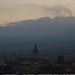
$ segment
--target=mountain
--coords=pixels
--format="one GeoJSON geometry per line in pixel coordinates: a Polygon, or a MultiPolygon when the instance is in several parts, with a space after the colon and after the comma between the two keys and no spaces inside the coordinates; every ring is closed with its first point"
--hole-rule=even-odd
{"type": "MultiPolygon", "coordinates": [[[[36,42],[43,53],[46,53],[46,55],[50,56],[51,53],[51,57],[53,53],[55,57],[57,55],[60,53],[61,53],[60,46],[62,44],[64,49],[63,50],[65,55],[70,56],[70,55],[74,56],[75,48],[75,17],[57,17],[53,18],[45,17],[43,18],[42,18],[34,20],[25,20],[7,24],[7,26],[5,27],[0,27],[0,47],[1,51],[17,51],[19,48],[19,51],[22,51],[23,54],[23,51],[27,52],[28,50],[28,52],[32,50],[34,42],[35,44],[36,42]]],[[[18,52],[20,53],[22,52],[18,52]]]]}
{"type": "Polygon", "coordinates": [[[74,40],[75,36],[74,34],[75,32],[75,28],[74,30],[75,26],[75,18],[73,17],[57,17],[53,19],[46,17],[45,18],[41,18],[36,20],[30,20],[17,22],[13,23],[9,23],[8,26],[4,27],[0,27],[0,35],[1,35],[0,39],[2,40],[3,38],[3,40],[8,39],[15,39],[20,41],[21,39],[21,41],[27,39],[39,40],[44,39],[48,40],[49,39],[53,39],[53,38],[57,40],[61,39],[60,40],[62,41],[67,40],[74,40]]]}

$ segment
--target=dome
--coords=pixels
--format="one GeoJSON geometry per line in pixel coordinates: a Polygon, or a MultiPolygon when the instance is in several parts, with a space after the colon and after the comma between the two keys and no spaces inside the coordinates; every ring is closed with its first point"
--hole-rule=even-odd
{"type": "Polygon", "coordinates": [[[39,49],[38,49],[36,44],[35,43],[33,50],[33,56],[38,56],[39,53],[39,49]]]}

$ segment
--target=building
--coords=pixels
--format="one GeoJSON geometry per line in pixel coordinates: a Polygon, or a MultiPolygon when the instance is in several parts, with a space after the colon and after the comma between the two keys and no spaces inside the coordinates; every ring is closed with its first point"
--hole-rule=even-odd
{"type": "Polygon", "coordinates": [[[35,44],[33,49],[32,52],[32,56],[35,58],[39,57],[40,52],[39,49],[38,49],[36,44],[35,44]]]}

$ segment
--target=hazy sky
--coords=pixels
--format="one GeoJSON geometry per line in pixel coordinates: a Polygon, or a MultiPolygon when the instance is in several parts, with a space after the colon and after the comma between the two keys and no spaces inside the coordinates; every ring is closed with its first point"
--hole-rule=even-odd
{"type": "Polygon", "coordinates": [[[75,16],[75,0],[0,0],[0,25],[6,24],[7,23],[21,20],[32,19],[36,19],[42,17],[49,17],[64,16],[75,16]]]}

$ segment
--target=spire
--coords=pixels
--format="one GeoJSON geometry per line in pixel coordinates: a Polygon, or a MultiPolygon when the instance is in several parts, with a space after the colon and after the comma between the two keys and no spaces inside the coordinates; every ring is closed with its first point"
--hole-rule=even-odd
{"type": "Polygon", "coordinates": [[[7,59],[6,55],[4,58],[4,62],[6,63],[7,59]]]}
{"type": "Polygon", "coordinates": [[[35,43],[34,46],[35,50],[37,47],[37,45],[35,43]]]}
{"type": "Polygon", "coordinates": [[[33,51],[32,52],[33,56],[38,56],[39,54],[39,49],[38,49],[36,44],[34,44],[33,51]]]}
{"type": "Polygon", "coordinates": [[[61,42],[60,47],[60,52],[58,58],[58,63],[64,63],[64,53],[63,48],[63,44],[61,42]]]}
{"type": "Polygon", "coordinates": [[[13,61],[16,62],[17,60],[16,53],[15,51],[13,55],[15,55],[13,57],[13,61]]]}
{"type": "Polygon", "coordinates": [[[64,62],[64,56],[59,55],[58,59],[58,63],[62,64],[61,63],[63,64],[64,62]]]}
{"type": "Polygon", "coordinates": [[[60,49],[60,55],[64,56],[64,48],[63,43],[60,43],[60,47],[59,45],[60,49]]]}

